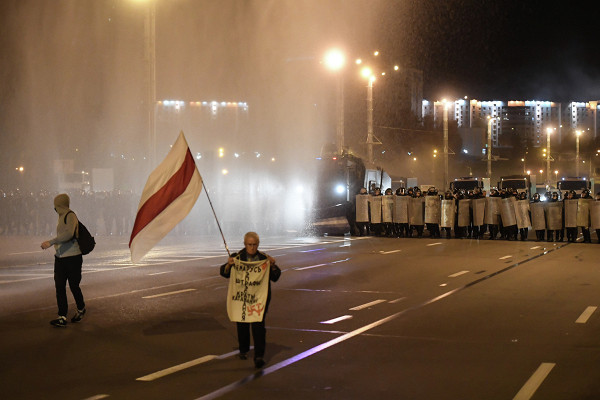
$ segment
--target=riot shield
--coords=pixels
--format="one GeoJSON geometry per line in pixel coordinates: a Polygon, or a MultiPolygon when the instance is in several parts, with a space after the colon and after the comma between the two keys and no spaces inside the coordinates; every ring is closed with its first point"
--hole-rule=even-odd
{"type": "Polygon", "coordinates": [[[409,207],[409,221],[410,225],[424,225],[424,197],[419,197],[417,198],[410,198],[409,207]]]}
{"type": "Polygon", "coordinates": [[[485,206],[485,210],[484,223],[491,225],[499,225],[499,219],[501,199],[500,197],[488,197],[484,199],[486,200],[485,206]]]}
{"type": "Polygon", "coordinates": [[[590,205],[591,229],[600,229],[600,201],[593,201],[590,205]]]}
{"type": "Polygon", "coordinates": [[[437,196],[426,196],[425,199],[425,220],[424,218],[425,223],[434,224],[439,224],[441,216],[440,217],[441,211],[441,202],[440,198],[436,195],[437,196]]]}
{"type": "Polygon", "coordinates": [[[462,199],[458,201],[458,227],[468,227],[470,224],[470,209],[471,199],[462,199]]]}
{"type": "Polygon", "coordinates": [[[515,209],[516,197],[509,197],[501,200],[501,206],[500,210],[502,222],[502,226],[506,227],[518,224],[516,221],[515,209]]]}
{"type": "Polygon", "coordinates": [[[515,213],[518,230],[519,229],[531,227],[531,223],[529,215],[529,200],[518,200],[515,204],[515,213]]]}
{"type": "Polygon", "coordinates": [[[394,202],[393,195],[384,195],[382,201],[382,221],[385,223],[389,223],[394,222],[392,218],[394,202]]]}
{"type": "Polygon", "coordinates": [[[408,206],[410,197],[406,196],[394,196],[394,205],[393,222],[398,223],[408,223],[408,206]]]}
{"type": "Polygon", "coordinates": [[[587,228],[590,226],[590,205],[593,199],[584,199],[578,199],[577,218],[577,226],[587,228]]]}
{"type": "Polygon", "coordinates": [[[356,207],[356,222],[369,222],[369,211],[368,213],[369,205],[369,195],[362,195],[358,194],[355,201],[356,207]]]}
{"type": "Polygon", "coordinates": [[[484,225],[485,210],[486,200],[485,198],[476,198],[478,199],[473,199],[472,203],[473,215],[472,213],[473,219],[473,226],[479,226],[484,225]]]}
{"type": "Polygon", "coordinates": [[[441,200],[441,218],[440,227],[445,228],[454,228],[455,212],[456,214],[455,205],[455,199],[449,200],[441,200]]]}
{"type": "Polygon", "coordinates": [[[548,230],[560,230],[563,228],[562,217],[562,208],[563,204],[560,202],[549,202],[544,204],[546,212],[546,225],[548,230]]]}
{"type": "Polygon", "coordinates": [[[531,220],[533,230],[546,230],[546,224],[544,210],[544,203],[538,202],[534,202],[529,204],[531,212],[531,220]]]}
{"type": "Polygon", "coordinates": [[[564,210],[565,228],[573,228],[577,227],[577,217],[578,199],[571,199],[569,200],[564,200],[564,210]]]}
{"type": "Polygon", "coordinates": [[[375,196],[371,195],[370,198],[370,214],[371,220],[370,222],[374,224],[383,222],[382,221],[382,200],[383,196],[375,196]]]}

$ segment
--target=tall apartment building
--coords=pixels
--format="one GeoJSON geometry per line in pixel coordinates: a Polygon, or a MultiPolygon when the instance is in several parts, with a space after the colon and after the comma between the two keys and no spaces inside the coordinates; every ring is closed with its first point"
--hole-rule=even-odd
{"type": "MultiPolygon", "coordinates": [[[[525,101],[486,101],[459,99],[448,103],[448,118],[456,121],[459,128],[466,128],[487,127],[488,117],[493,118],[491,126],[492,147],[511,147],[514,134],[523,142],[529,141],[535,147],[544,147],[547,142],[547,128],[553,128],[552,135],[560,144],[568,130],[579,130],[588,131],[594,137],[598,136],[597,124],[598,108],[598,101],[582,102],[573,102],[564,107],[561,103],[535,100],[525,101]]],[[[443,122],[443,111],[444,103],[440,101],[431,102],[423,99],[423,116],[433,116],[435,126],[439,127],[443,122]]]]}

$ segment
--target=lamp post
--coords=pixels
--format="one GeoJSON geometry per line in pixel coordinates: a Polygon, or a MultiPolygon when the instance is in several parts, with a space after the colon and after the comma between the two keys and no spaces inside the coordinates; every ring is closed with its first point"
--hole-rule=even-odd
{"type": "Polygon", "coordinates": [[[547,182],[547,186],[549,186],[551,182],[550,180],[551,178],[550,162],[551,160],[551,144],[550,137],[553,130],[552,128],[548,128],[546,129],[547,135],[547,156],[546,161],[547,182]]]}
{"type": "Polygon", "coordinates": [[[147,0],[147,5],[144,30],[145,42],[145,57],[147,72],[147,100],[148,140],[149,156],[151,168],[154,168],[156,160],[156,122],[155,117],[156,95],[156,13],[155,0],[147,0]]]}
{"type": "Polygon", "coordinates": [[[487,159],[487,178],[491,179],[492,170],[491,166],[492,156],[492,123],[496,119],[488,116],[487,142],[487,147],[486,151],[487,159]]]}
{"type": "Polygon", "coordinates": [[[375,79],[371,69],[367,67],[362,69],[361,74],[364,77],[368,79],[367,92],[367,147],[368,161],[371,165],[373,162],[373,83],[375,79]]]}
{"type": "Polygon", "coordinates": [[[582,133],[579,129],[577,132],[576,130],[576,171],[575,176],[579,177],[579,173],[580,155],[579,151],[580,147],[579,140],[582,133]]]}
{"type": "Polygon", "coordinates": [[[444,98],[443,103],[443,136],[444,140],[443,144],[444,158],[444,191],[449,190],[449,182],[448,159],[448,104],[444,98]]]}
{"type": "Polygon", "coordinates": [[[334,49],[327,52],[325,56],[325,63],[327,67],[338,74],[337,91],[337,128],[336,141],[337,151],[339,155],[342,155],[344,144],[344,94],[342,69],[345,63],[345,56],[340,50],[334,49]]]}
{"type": "Polygon", "coordinates": [[[438,150],[436,149],[433,150],[432,165],[432,174],[433,178],[432,181],[437,188],[436,175],[436,162],[438,150]]]}

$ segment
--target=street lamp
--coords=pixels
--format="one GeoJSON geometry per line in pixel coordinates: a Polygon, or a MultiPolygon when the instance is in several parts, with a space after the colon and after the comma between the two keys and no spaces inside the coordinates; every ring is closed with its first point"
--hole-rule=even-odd
{"type": "Polygon", "coordinates": [[[443,98],[443,136],[444,140],[443,144],[444,148],[444,191],[448,190],[449,186],[449,182],[448,159],[448,105],[447,101],[443,98]]]}
{"type": "Polygon", "coordinates": [[[576,132],[576,171],[575,176],[579,177],[579,172],[580,156],[579,151],[580,147],[579,140],[580,136],[582,133],[583,132],[579,130],[577,131],[576,132]]]}
{"type": "Polygon", "coordinates": [[[487,159],[487,178],[491,180],[492,171],[491,167],[492,155],[492,125],[493,121],[497,118],[488,116],[487,142],[487,147],[486,151],[487,159]]]}
{"type": "Polygon", "coordinates": [[[553,130],[552,128],[548,128],[546,129],[547,135],[547,156],[546,161],[547,161],[546,165],[547,177],[547,184],[549,187],[550,183],[550,177],[551,169],[550,171],[551,151],[551,144],[550,137],[553,130]]]}
{"type": "Polygon", "coordinates": [[[558,181],[557,176],[559,171],[557,170],[554,171],[555,175],[555,180],[558,181]]]}
{"type": "Polygon", "coordinates": [[[375,79],[373,72],[369,67],[366,67],[361,70],[361,75],[368,80],[367,91],[367,143],[368,161],[371,165],[373,162],[373,83],[375,79]]]}
{"type": "Polygon", "coordinates": [[[325,65],[331,70],[337,72],[338,76],[337,91],[337,113],[338,117],[337,126],[337,151],[340,156],[342,154],[344,143],[344,109],[343,78],[342,69],[345,63],[345,56],[339,49],[334,49],[327,52],[324,59],[325,65]]]}
{"type": "Polygon", "coordinates": [[[152,169],[155,165],[156,161],[156,121],[155,117],[156,95],[156,28],[155,1],[149,1],[146,17],[146,23],[145,32],[147,51],[148,77],[148,119],[150,142],[150,161],[152,169]]]}

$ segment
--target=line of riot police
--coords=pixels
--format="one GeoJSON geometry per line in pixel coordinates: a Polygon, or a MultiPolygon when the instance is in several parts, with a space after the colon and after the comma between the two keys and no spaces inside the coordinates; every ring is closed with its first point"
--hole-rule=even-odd
{"type": "Polygon", "coordinates": [[[431,187],[424,193],[417,187],[405,189],[400,187],[394,194],[389,187],[383,195],[379,188],[374,188],[370,194],[364,187],[355,197],[355,222],[352,232],[360,236],[367,235],[394,237],[424,237],[425,228],[430,238],[451,238],[454,231],[454,238],[494,239],[515,240],[527,240],[530,228],[536,232],[536,241],[564,241],[564,232],[567,231],[567,241],[575,242],[580,229],[583,237],[583,242],[591,243],[590,229],[596,230],[596,234],[600,239],[600,192],[593,199],[588,190],[583,191],[580,197],[573,191],[566,193],[565,198],[560,200],[557,192],[546,194],[546,201],[541,201],[539,194],[534,194],[532,202],[525,192],[519,193],[515,190],[501,190],[491,189],[488,197],[484,191],[477,188],[466,192],[462,190],[440,194],[436,188],[431,187]]]}

